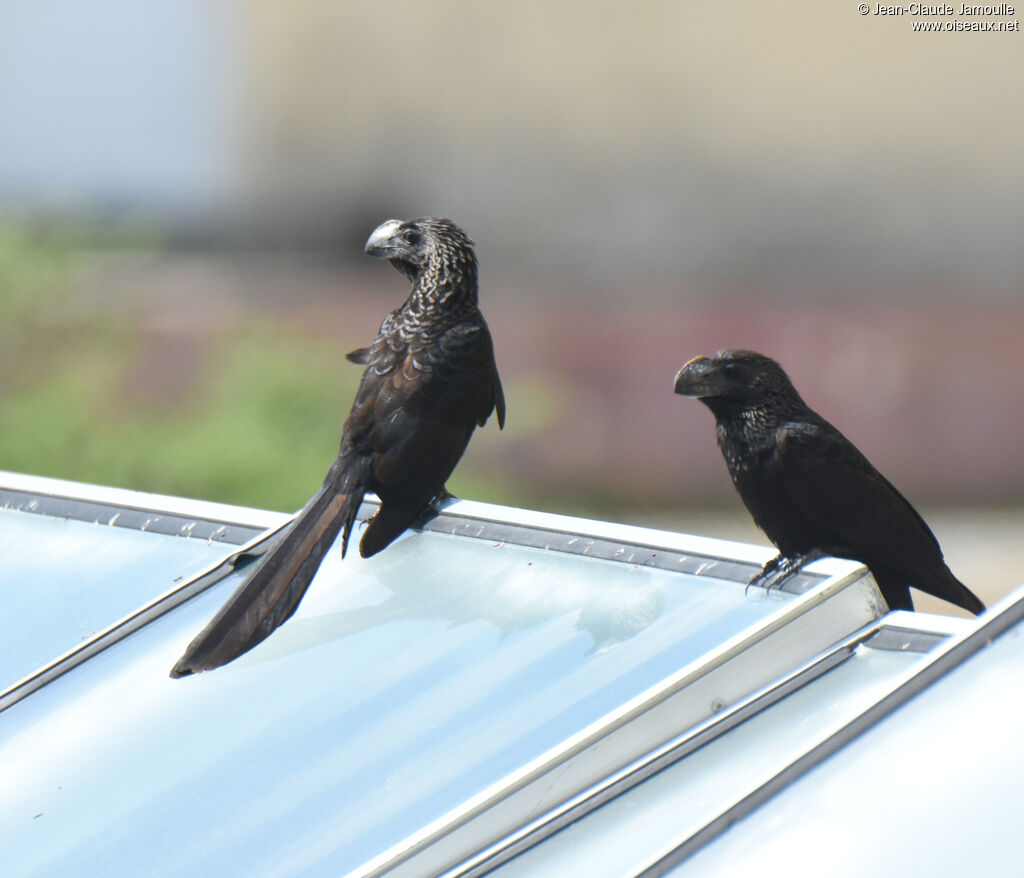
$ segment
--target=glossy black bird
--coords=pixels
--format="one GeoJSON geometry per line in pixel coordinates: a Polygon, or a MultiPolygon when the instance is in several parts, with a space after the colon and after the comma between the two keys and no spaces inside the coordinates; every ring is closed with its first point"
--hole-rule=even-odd
{"type": "Polygon", "coordinates": [[[913,609],[910,585],[977,614],[985,609],[981,601],[949,571],[936,538],[916,510],[836,428],[807,406],[780,365],[768,357],[751,351],[726,350],[709,357],[699,356],[686,363],[675,377],[675,393],[700,399],[713,412],[717,423],[717,440],[736,488],[753,519],[780,551],[755,581],[778,581],[812,558],[825,554],[856,560],[868,566],[891,609],[913,609]]]}
{"type": "Polygon", "coordinates": [[[478,306],[478,268],[472,242],[463,230],[447,219],[423,218],[409,221],[387,220],[373,232],[364,248],[368,254],[389,260],[413,285],[404,304],[385,318],[372,345],[350,353],[347,359],[366,366],[352,409],[342,428],[341,448],[321,487],[216,616],[192,642],[170,673],[173,678],[221,666],[255,646],[291,616],[340,530],[342,557],[364,494],[374,492],[382,503],[360,540],[360,554],[366,558],[384,549],[446,492],[445,483],[461,457],[474,430],[496,410],[499,427],[504,425],[505,404],[490,333],[478,306]]]}

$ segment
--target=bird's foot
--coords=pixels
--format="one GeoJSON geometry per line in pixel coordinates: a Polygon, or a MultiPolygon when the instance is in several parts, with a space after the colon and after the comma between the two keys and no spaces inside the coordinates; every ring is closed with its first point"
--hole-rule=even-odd
{"type": "Polygon", "coordinates": [[[748,584],[748,588],[753,587],[763,588],[767,591],[780,588],[790,579],[799,572],[800,568],[824,556],[823,552],[816,549],[809,552],[793,556],[787,556],[780,554],[769,560],[762,569],[748,584]]]}

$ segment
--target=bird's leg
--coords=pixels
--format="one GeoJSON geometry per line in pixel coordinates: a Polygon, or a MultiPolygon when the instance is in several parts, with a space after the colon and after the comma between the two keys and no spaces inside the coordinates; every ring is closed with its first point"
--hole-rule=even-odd
{"type": "Polygon", "coordinates": [[[421,528],[427,523],[441,513],[443,505],[449,500],[457,499],[456,496],[449,491],[446,486],[442,486],[441,490],[429,501],[425,504],[415,522],[414,527],[421,528]]]}
{"type": "Polygon", "coordinates": [[[773,588],[780,588],[806,564],[810,563],[825,555],[822,551],[815,549],[808,552],[792,556],[786,556],[781,553],[768,561],[757,575],[749,582],[748,586],[760,587],[769,590],[773,588]]]}

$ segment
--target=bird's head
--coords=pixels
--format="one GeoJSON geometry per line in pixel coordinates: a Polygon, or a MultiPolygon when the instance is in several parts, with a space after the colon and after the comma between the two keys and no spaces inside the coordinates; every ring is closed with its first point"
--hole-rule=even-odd
{"type": "Polygon", "coordinates": [[[365,252],[374,257],[386,259],[411,282],[415,283],[421,273],[432,260],[442,259],[450,262],[471,263],[475,266],[473,243],[462,229],[451,221],[443,218],[426,217],[407,221],[391,219],[385,221],[374,230],[365,244],[365,252]]]}
{"type": "Polygon", "coordinates": [[[766,403],[775,398],[799,400],[799,396],[788,376],[777,362],[766,356],[752,351],[740,350],[722,350],[710,357],[698,356],[687,362],[676,375],[674,389],[676,394],[698,398],[714,410],[721,408],[739,408],[766,403]]]}

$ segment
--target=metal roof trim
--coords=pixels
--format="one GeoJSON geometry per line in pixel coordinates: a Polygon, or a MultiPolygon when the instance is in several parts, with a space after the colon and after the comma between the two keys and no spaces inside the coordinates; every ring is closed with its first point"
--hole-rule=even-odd
{"type": "Polygon", "coordinates": [[[560,807],[540,816],[525,826],[443,874],[440,878],[478,878],[615,797],[690,754],[850,658],[858,646],[889,649],[896,647],[871,645],[873,640],[887,642],[901,635],[907,643],[906,650],[926,652],[961,630],[961,626],[945,624],[952,618],[932,615],[923,619],[924,625],[915,629],[901,625],[893,626],[888,616],[877,619],[846,639],[754,693],[684,732],[565,803],[560,807]]]}
{"type": "MultiPolygon", "coordinates": [[[[1024,585],[994,605],[976,620],[945,619],[958,631],[936,647],[927,663],[913,672],[904,682],[840,729],[829,736],[733,806],[720,814],[697,832],[673,844],[650,860],[647,866],[637,874],[637,878],[653,878],[681,863],[702,847],[854,739],[892,713],[1024,619],[1024,585]]],[[[905,619],[919,614],[898,610],[883,617],[905,630],[911,626],[900,624],[905,619]]]]}
{"type": "Polygon", "coordinates": [[[284,513],[201,500],[158,494],[32,475],[26,475],[0,470],[0,488],[18,492],[127,508],[156,513],[161,512],[186,518],[195,517],[225,523],[265,529],[278,526],[291,516],[284,513]]]}
{"type": "Polygon", "coordinates": [[[588,761],[596,758],[607,766],[606,777],[665,744],[665,728],[690,729],[704,720],[703,709],[725,696],[722,708],[735,704],[788,672],[790,658],[777,652],[796,642],[805,650],[798,663],[851,636],[850,623],[858,630],[883,614],[884,604],[866,568],[852,562],[842,562],[846,571],[826,580],[798,600],[789,602],[761,621],[757,627],[727,639],[698,660],[683,667],[565,741],[350,873],[359,876],[441,874],[500,842],[500,838],[488,837],[484,843],[473,841],[475,820],[487,824],[515,825],[517,834],[525,824],[514,815],[524,808],[516,799],[529,800],[528,812],[557,810],[580,793],[576,790],[564,791],[574,775],[585,774],[588,761]],[[739,667],[734,682],[728,676],[739,667]]]}
{"type": "Polygon", "coordinates": [[[272,534],[262,533],[240,547],[235,547],[227,556],[184,584],[173,588],[119,620],[0,692],[0,713],[31,694],[152,621],[197,595],[232,572],[239,557],[270,538],[272,534]]]}

